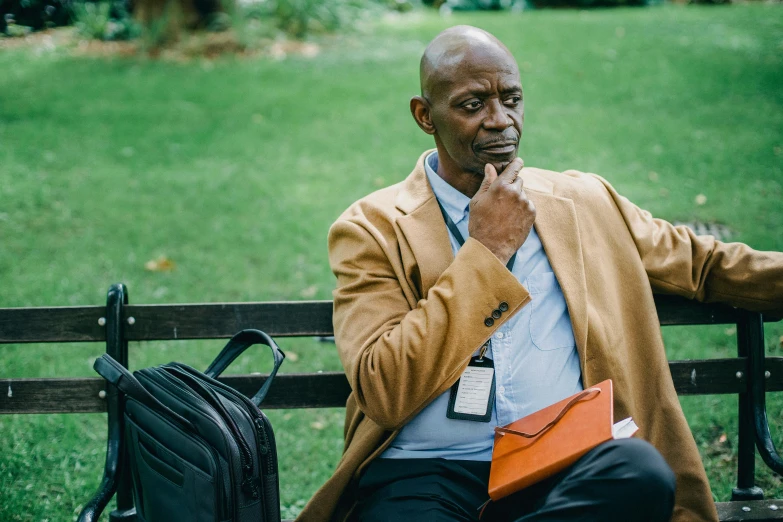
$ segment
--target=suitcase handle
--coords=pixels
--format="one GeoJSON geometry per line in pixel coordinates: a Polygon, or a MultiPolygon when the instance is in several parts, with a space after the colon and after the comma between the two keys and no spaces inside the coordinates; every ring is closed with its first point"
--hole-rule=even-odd
{"type": "Polygon", "coordinates": [[[152,410],[157,412],[176,422],[193,433],[197,432],[191,422],[162,403],[149,392],[143,386],[128,370],[107,354],[104,354],[95,361],[94,366],[95,371],[109,382],[117,387],[121,392],[146,406],[152,410]]]}
{"type": "Polygon", "coordinates": [[[234,335],[221,352],[210,365],[204,373],[210,378],[217,379],[230,364],[249,347],[256,344],[266,345],[271,349],[274,359],[274,367],[266,380],[260,389],[251,399],[253,403],[259,406],[266,396],[274,378],[285,357],[285,355],[269,335],[259,330],[251,329],[245,329],[234,335]]]}

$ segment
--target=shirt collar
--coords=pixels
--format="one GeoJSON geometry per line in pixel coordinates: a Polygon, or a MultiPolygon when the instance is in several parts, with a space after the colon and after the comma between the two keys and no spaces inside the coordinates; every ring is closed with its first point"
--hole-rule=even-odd
{"type": "Polygon", "coordinates": [[[424,162],[426,174],[435,195],[438,200],[454,223],[457,224],[467,216],[469,208],[470,198],[460,192],[445,181],[437,174],[438,162],[438,155],[437,151],[433,151],[430,155],[426,157],[424,162]]]}

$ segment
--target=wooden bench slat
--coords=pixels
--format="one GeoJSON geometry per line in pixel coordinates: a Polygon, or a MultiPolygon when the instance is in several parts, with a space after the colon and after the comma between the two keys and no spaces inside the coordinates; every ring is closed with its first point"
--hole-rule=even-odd
{"type": "MultiPolygon", "coordinates": [[[[324,372],[313,374],[280,374],[276,376],[274,382],[267,396],[262,404],[262,409],[314,408],[335,407],[344,407],[351,390],[345,374],[341,372],[324,372]]],[[[259,390],[267,376],[255,375],[237,375],[235,376],[224,376],[221,380],[247,396],[252,396],[259,390]]]]}
{"type": "MultiPolygon", "coordinates": [[[[15,413],[44,413],[101,412],[106,410],[105,401],[97,395],[105,388],[100,378],[49,378],[44,379],[0,379],[0,414],[15,413]]],[[[264,404],[265,409],[343,407],[350,390],[345,374],[339,372],[327,372],[315,374],[279,374],[264,404]]],[[[670,367],[675,385],[679,395],[728,394],[742,392],[747,381],[745,377],[739,379],[735,376],[737,371],[745,372],[745,359],[713,359],[694,361],[671,361],[670,367]]],[[[253,395],[263,384],[266,376],[258,375],[225,376],[221,380],[248,396],[253,395]]],[[[766,368],[772,373],[767,383],[767,391],[783,391],[783,357],[769,357],[766,368]]]]}
{"type": "Polygon", "coordinates": [[[34,378],[32,379],[0,379],[0,414],[15,413],[90,413],[106,411],[106,402],[97,395],[105,388],[103,379],[95,378],[34,378]]]}
{"type": "Polygon", "coordinates": [[[250,328],[260,329],[274,337],[303,336],[331,336],[333,331],[332,320],[332,301],[302,301],[295,302],[241,303],[162,305],[130,305],[125,307],[125,317],[133,317],[133,324],[126,327],[126,337],[130,340],[156,340],[229,338],[241,329],[250,328]]]}
{"type": "Polygon", "coordinates": [[[704,304],[696,302],[678,296],[656,295],[654,297],[660,324],[664,326],[681,325],[703,325],[726,324],[735,324],[739,316],[738,310],[728,306],[717,304],[704,304]]]}
{"type": "MultiPolygon", "coordinates": [[[[332,336],[332,301],[297,301],[293,302],[171,304],[163,305],[128,305],[124,307],[126,320],[133,316],[133,324],[126,324],[126,336],[130,341],[157,340],[227,338],[243,328],[256,328],[278,337],[299,336],[332,336]]],[[[76,307],[0,308],[0,344],[14,343],[100,341],[105,340],[105,328],[98,324],[98,319],[105,315],[105,307],[101,306],[76,307]]],[[[678,297],[657,295],[655,299],[660,322],[663,326],[732,324],[737,322],[740,313],[731,307],[714,304],[706,305],[678,297]]],[[[765,321],[774,321],[779,318],[765,317],[765,321]]]]}
{"type": "MultiPolygon", "coordinates": [[[[98,394],[105,389],[104,380],[99,378],[38,378],[36,379],[0,379],[0,414],[21,413],[93,413],[106,411],[106,403],[98,394]]],[[[342,372],[325,372],[318,374],[280,374],[275,378],[275,382],[263,404],[263,409],[277,409],[343,407],[350,390],[347,380],[342,372]]],[[[244,375],[242,376],[226,376],[220,380],[249,396],[256,393],[267,377],[260,375],[244,375]]]]}
{"type": "Polygon", "coordinates": [[[783,500],[770,499],[768,500],[725,502],[716,503],[719,518],[721,522],[737,522],[741,521],[768,522],[779,520],[783,520],[783,500]]]}
{"type": "Polygon", "coordinates": [[[105,341],[105,328],[98,323],[99,318],[105,316],[105,306],[89,306],[87,307],[51,307],[29,308],[0,308],[0,343],[61,342],[100,341],[105,341]]]}
{"type": "MultiPolygon", "coordinates": [[[[332,301],[302,301],[297,302],[241,303],[161,305],[129,305],[125,307],[127,317],[134,317],[134,324],[126,327],[126,336],[131,340],[162,340],[185,339],[226,338],[244,328],[258,328],[274,336],[332,336],[332,301]]],[[[675,296],[656,296],[659,318],[663,326],[676,325],[695,325],[736,324],[739,315],[736,309],[723,305],[706,305],[675,296]]]]}
{"type": "MultiPolygon", "coordinates": [[[[669,365],[676,391],[680,395],[716,394],[737,393],[744,391],[747,385],[747,358],[742,358],[728,359],[697,360],[683,361],[670,361],[669,365]],[[742,377],[737,379],[737,372],[742,372],[742,377]]],[[[768,360],[767,367],[783,368],[783,360],[768,360]]],[[[770,373],[783,373],[778,370],[770,369],[770,373]]]]}

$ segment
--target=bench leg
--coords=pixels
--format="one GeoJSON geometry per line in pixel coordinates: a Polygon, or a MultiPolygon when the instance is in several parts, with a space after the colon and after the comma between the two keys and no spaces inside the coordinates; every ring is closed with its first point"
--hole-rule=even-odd
{"type": "Polygon", "coordinates": [[[766,380],[770,373],[766,371],[764,337],[764,326],[762,314],[746,312],[748,316],[748,328],[750,347],[749,360],[749,383],[752,402],[756,445],[760,455],[767,466],[774,472],[778,474],[783,474],[783,459],[774,444],[770,431],[766,408],[766,380]]]}
{"type": "MultiPolygon", "coordinates": [[[[98,490],[79,515],[78,522],[93,522],[97,521],[112,497],[116,492],[117,504],[117,512],[125,512],[133,507],[125,446],[124,418],[124,403],[118,388],[107,384],[106,392],[108,433],[106,458],[103,478],[98,490]]],[[[106,352],[127,368],[128,363],[128,344],[124,336],[124,327],[125,321],[123,307],[128,301],[126,287],[121,284],[115,284],[110,288],[107,296],[106,317],[106,352]]],[[[110,519],[115,520],[113,513],[110,519]]],[[[116,520],[129,520],[120,518],[116,520]]]]}
{"type": "Polygon", "coordinates": [[[740,393],[739,397],[738,428],[738,464],[737,487],[732,489],[731,501],[764,500],[763,490],[755,485],[755,457],[754,430],[752,414],[752,401],[749,393],[740,393]]]}
{"type": "MultiPolygon", "coordinates": [[[[124,442],[125,435],[124,418],[124,401],[117,390],[114,402],[109,404],[108,416],[110,425],[115,425],[118,429],[121,442],[120,446],[121,452],[119,456],[120,462],[117,479],[116,508],[110,515],[110,521],[120,521],[135,520],[135,510],[133,506],[129,461],[124,442]]],[[[111,285],[107,297],[107,309],[106,350],[108,354],[125,367],[128,368],[128,342],[124,333],[126,321],[124,310],[124,305],[128,304],[128,291],[123,283],[111,285]]]]}
{"type": "MultiPolygon", "coordinates": [[[[763,490],[755,485],[755,430],[753,418],[753,402],[751,393],[747,392],[739,393],[738,400],[738,466],[737,487],[732,490],[731,501],[764,500],[763,490]]],[[[739,357],[748,358],[752,349],[753,339],[749,315],[737,322],[737,348],[739,357]]],[[[746,382],[750,383],[753,377],[748,366],[745,373],[746,382]]]]}

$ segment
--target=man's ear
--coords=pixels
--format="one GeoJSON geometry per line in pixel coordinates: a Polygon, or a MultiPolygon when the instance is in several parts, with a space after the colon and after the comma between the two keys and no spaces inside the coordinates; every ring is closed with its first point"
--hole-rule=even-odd
{"type": "Polygon", "coordinates": [[[413,96],[410,101],[410,108],[412,116],[420,128],[426,133],[430,135],[435,134],[436,130],[433,122],[432,121],[430,104],[426,99],[421,96],[413,96]]]}

